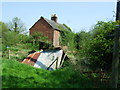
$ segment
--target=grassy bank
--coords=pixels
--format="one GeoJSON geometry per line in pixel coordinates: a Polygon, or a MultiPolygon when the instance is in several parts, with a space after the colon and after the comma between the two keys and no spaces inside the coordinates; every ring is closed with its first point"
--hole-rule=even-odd
{"type": "Polygon", "coordinates": [[[73,68],[69,67],[63,68],[53,71],[49,71],[41,69],[35,68],[31,66],[24,64],[19,63],[18,61],[12,60],[2,60],[2,65],[3,69],[2,76],[2,82],[3,88],[92,88],[93,86],[93,85],[92,81],[85,76],[85,75],[74,70],[73,68]]]}

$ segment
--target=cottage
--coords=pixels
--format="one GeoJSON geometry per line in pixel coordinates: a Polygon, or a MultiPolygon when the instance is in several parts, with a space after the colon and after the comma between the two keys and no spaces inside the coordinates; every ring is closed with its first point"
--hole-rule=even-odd
{"type": "Polygon", "coordinates": [[[65,25],[57,23],[59,22],[57,22],[58,20],[58,16],[57,18],[56,14],[55,14],[51,16],[51,20],[47,19],[42,16],[41,17],[29,30],[31,31],[29,31],[31,36],[34,32],[39,32],[43,33],[47,38],[48,36],[49,41],[51,41],[54,47],[60,47],[60,39],[59,41],[60,37],[61,28],[60,27],[64,28],[63,29],[69,30],[65,25]]]}

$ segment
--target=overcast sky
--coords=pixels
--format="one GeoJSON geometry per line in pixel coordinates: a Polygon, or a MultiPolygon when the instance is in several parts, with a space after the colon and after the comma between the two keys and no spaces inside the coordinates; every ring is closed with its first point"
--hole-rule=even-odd
{"type": "Polygon", "coordinates": [[[116,14],[113,11],[117,12],[116,11],[116,2],[2,2],[2,21],[6,23],[7,22],[11,21],[13,17],[18,17],[25,23],[27,30],[42,16],[49,19],[51,18],[51,14],[57,14],[58,18],[58,22],[62,24],[64,23],[70,27],[74,32],[78,32],[82,30],[84,30],[89,31],[93,26],[94,25],[99,21],[106,21],[113,20],[116,18],[112,16],[116,14]]]}

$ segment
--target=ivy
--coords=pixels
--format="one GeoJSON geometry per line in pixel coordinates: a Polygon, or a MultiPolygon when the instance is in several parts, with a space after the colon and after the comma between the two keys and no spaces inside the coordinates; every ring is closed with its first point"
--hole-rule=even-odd
{"type": "Polygon", "coordinates": [[[67,30],[64,28],[60,26],[57,27],[61,30],[60,33],[60,44],[63,46],[68,46],[70,50],[74,50],[75,48],[76,43],[75,40],[75,33],[72,32],[70,28],[68,29],[70,30],[67,30]]]}

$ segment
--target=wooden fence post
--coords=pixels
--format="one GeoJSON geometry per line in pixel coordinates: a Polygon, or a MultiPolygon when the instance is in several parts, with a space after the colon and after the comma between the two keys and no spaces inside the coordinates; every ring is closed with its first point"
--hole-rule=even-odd
{"type": "Polygon", "coordinates": [[[62,67],[64,60],[67,55],[67,50],[66,52],[61,63],[60,67],[62,67]]]}

